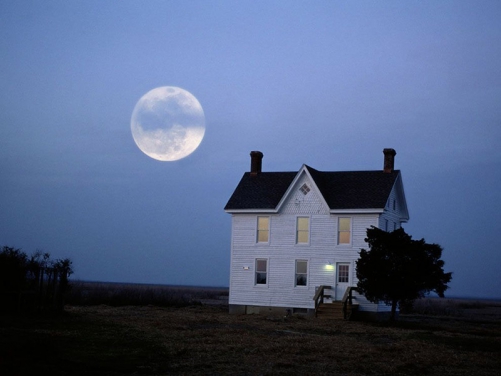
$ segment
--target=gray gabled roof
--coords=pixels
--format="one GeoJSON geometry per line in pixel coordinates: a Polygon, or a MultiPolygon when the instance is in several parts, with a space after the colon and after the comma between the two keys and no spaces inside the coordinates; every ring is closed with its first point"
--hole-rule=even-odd
{"type": "Polygon", "coordinates": [[[262,172],[254,176],[246,171],[224,209],[226,210],[245,209],[275,209],[297,174],[297,172],[262,172]]]}
{"type": "MultiPolygon", "coordinates": [[[[373,171],[352,171],[324,172],[305,166],[324,198],[327,204],[331,210],[340,209],[371,209],[384,208],[400,171],[396,170],[390,173],[385,173],[381,170],[373,171]]],[[[266,210],[275,209],[298,173],[299,172],[262,172],[252,176],[248,171],[243,176],[224,209],[227,211],[261,209],[266,210]]]]}

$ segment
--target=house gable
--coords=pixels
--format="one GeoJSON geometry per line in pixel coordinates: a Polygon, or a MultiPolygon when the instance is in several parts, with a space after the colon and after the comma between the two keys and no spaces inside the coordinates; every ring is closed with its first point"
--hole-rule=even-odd
{"type": "Polygon", "coordinates": [[[402,222],[407,222],[409,219],[409,213],[405,196],[405,190],[404,192],[403,182],[401,173],[395,183],[394,189],[397,201],[397,205],[396,209],[399,214],[400,217],[402,222]]]}
{"type": "Polygon", "coordinates": [[[277,212],[284,214],[329,214],[329,208],[315,182],[312,178],[306,166],[303,165],[284,195],[277,207],[277,212]]]}
{"type": "Polygon", "coordinates": [[[401,175],[399,175],[396,180],[387,200],[384,211],[380,217],[379,222],[379,228],[380,228],[386,231],[392,231],[401,227],[401,224],[407,222],[409,219],[409,215],[405,197],[405,195],[401,175]]]}

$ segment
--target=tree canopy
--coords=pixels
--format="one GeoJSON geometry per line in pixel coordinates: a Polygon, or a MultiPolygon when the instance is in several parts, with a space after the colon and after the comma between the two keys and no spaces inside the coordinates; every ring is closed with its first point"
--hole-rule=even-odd
{"type": "Polygon", "coordinates": [[[30,305],[36,305],[40,308],[45,305],[57,304],[59,309],[63,309],[63,295],[67,290],[69,282],[68,278],[73,273],[72,262],[69,258],[64,259],[50,260],[49,253],[36,252],[30,257],[22,250],[6,246],[0,247],[0,295],[2,299],[3,308],[11,308],[19,310],[24,298],[29,298],[35,296],[34,303],[30,305]],[[31,292],[31,294],[22,294],[27,292],[31,292]]]}
{"type": "Polygon", "coordinates": [[[401,228],[389,233],[373,226],[367,230],[367,236],[365,240],[369,246],[369,250],[361,249],[360,257],[356,263],[356,272],[358,280],[357,287],[360,293],[364,294],[368,300],[375,303],[383,302],[392,306],[390,319],[394,320],[397,306],[410,303],[419,298],[423,297],[430,292],[435,292],[442,298],[452,277],[452,273],[445,273],[443,269],[444,262],[441,258],[443,248],[439,245],[426,243],[424,239],[414,240],[401,228]]]}

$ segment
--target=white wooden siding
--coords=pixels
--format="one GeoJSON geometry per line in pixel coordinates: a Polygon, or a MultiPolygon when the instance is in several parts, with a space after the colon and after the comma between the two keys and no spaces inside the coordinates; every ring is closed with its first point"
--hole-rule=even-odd
{"type": "Polygon", "coordinates": [[[386,231],[392,231],[396,229],[400,228],[405,215],[404,210],[404,199],[403,194],[401,191],[401,183],[397,180],[394,185],[391,191],[387,202],[385,208],[384,213],[381,214],[379,221],[378,227],[386,231]],[[396,203],[395,210],[394,207],[394,203],[396,203]],[[388,223],[388,227],[386,227],[386,222],[388,223]]]}
{"type": "MultiPolygon", "coordinates": [[[[232,214],[232,236],[229,304],[305,308],[314,308],[314,300],[315,288],[321,285],[335,285],[335,271],[326,269],[327,263],[350,262],[350,284],[356,286],[355,262],[358,258],[360,249],[368,247],[365,241],[367,227],[379,225],[379,214],[361,214],[351,215],[352,221],[352,245],[337,245],[337,229],[339,216],[330,214],[319,193],[315,190],[305,173],[297,182],[279,213],[270,215],[270,234],[269,243],[262,244],[256,243],[257,214],[232,214]],[[310,217],[310,242],[306,244],[296,244],[296,219],[298,215],[310,217]],[[268,259],[267,285],[255,285],[255,261],[258,257],[268,259]],[[308,277],[307,286],[295,286],[295,261],[299,259],[308,261],[308,277]],[[307,182],[312,190],[306,195],[299,191],[299,187],[307,182]]],[[[378,311],[378,306],[368,302],[362,297],[356,297],[362,311],[378,311]]]]}
{"type": "Polygon", "coordinates": [[[296,184],[292,188],[286,202],[282,206],[281,212],[284,214],[329,214],[329,209],[325,204],[321,195],[316,189],[313,189],[313,184],[306,174],[303,172],[296,182],[296,184]],[[305,182],[312,190],[305,196],[299,189],[305,182]]]}

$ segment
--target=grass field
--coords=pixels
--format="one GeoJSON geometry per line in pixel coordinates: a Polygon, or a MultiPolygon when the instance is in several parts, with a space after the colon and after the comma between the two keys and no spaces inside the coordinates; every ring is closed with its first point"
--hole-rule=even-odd
{"type": "MultiPolygon", "coordinates": [[[[121,306],[99,305],[66,306],[63,316],[23,315],[1,317],[0,334],[0,375],[29,375],[36,374],[69,375],[269,375],[311,374],[370,375],[499,375],[501,368],[501,302],[426,299],[417,304],[416,313],[423,306],[428,312],[401,315],[399,322],[391,326],[386,323],[328,321],[296,316],[286,318],[261,315],[228,315],[226,304],[205,305],[195,298],[197,292],[191,292],[191,303],[182,306],[130,305],[121,306]],[[439,306],[431,312],[432,305],[439,306]]],[[[217,302],[212,291],[210,302],[217,302]]]]}

